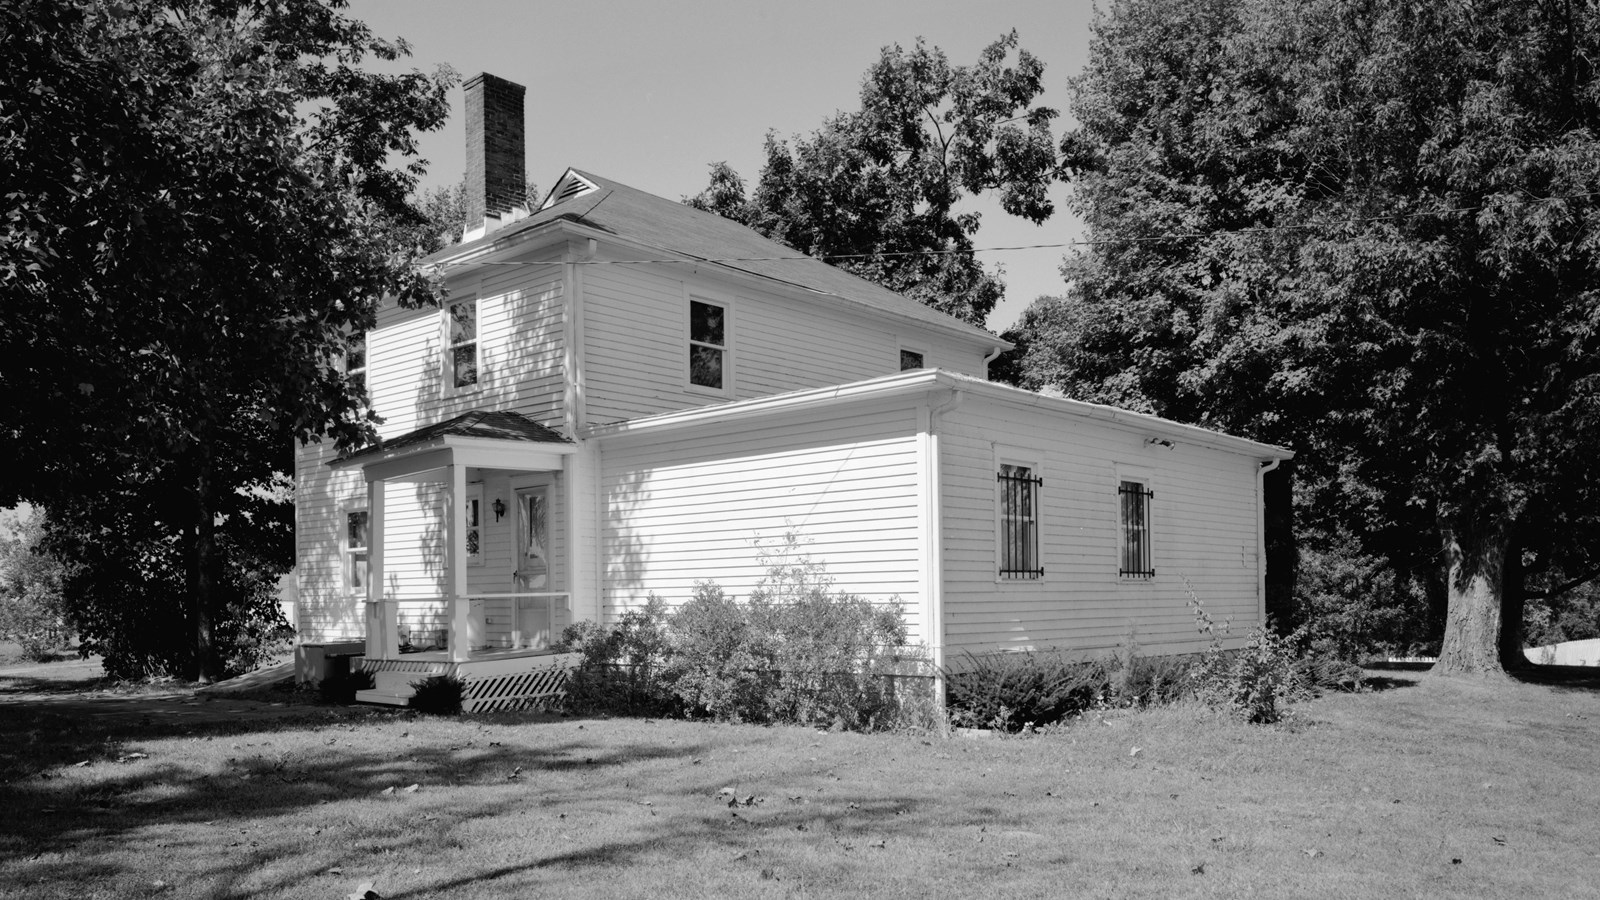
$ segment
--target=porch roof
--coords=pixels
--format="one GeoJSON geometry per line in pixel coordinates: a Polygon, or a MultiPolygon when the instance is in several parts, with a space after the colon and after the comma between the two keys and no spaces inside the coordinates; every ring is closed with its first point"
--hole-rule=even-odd
{"type": "Polygon", "coordinates": [[[343,456],[329,463],[332,468],[362,467],[370,481],[375,478],[397,478],[451,465],[532,470],[559,468],[563,457],[575,451],[577,445],[564,435],[515,412],[474,409],[450,419],[408,432],[343,456]]]}

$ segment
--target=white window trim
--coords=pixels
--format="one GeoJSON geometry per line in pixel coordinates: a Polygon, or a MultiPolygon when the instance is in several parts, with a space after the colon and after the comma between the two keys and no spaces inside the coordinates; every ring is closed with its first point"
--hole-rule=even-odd
{"type": "Polygon", "coordinates": [[[691,291],[685,286],[682,307],[682,365],[681,374],[683,386],[689,392],[721,397],[733,396],[736,336],[735,327],[735,305],[732,298],[703,291],[691,291]],[[722,386],[718,388],[695,384],[692,380],[692,361],[690,350],[697,344],[692,339],[692,304],[696,302],[719,307],[723,310],[724,324],[724,342],[720,348],[723,355],[722,376],[722,386]]]}
{"type": "Polygon", "coordinates": [[[445,397],[462,396],[475,393],[482,389],[486,379],[485,358],[482,322],[483,316],[483,302],[480,296],[474,294],[446,300],[440,316],[440,334],[441,394],[445,397]],[[454,359],[454,346],[451,342],[451,308],[464,303],[473,303],[474,339],[473,343],[476,359],[476,381],[471,385],[455,386],[454,359]]]}
{"type": "Polygon", "coordinates": [[[1159,555],[1158,533],[1154,520],[1155,505],[1153,496],[1147,498],[1146,520],[1150,565],[1156,576],[1122,575],[1122,564],[1124,549],[1124,522],[1120,491],[1122,483],[1126,481],[1142,484],[1145,491],[1153,495],[1156,487],[1149,470],[1119,465],[1114,466],[1114,479],[1111,486],[1116,527],[1114,538],[1114,556],[1112,562],[1112,577],[1117,583],[1125,585],[1147,585],[1155,582],[1161,570],[1158,565],[1159,555]]]}
{"type": "MultiPolygon", "coordinates": [[[[340,594],[359,600],[367,600],[368,588],[356,588],[352,583],[353,559],[355,548],[349,547],[349,518],[352,514],[364,512],[368,514],[368,544],[364,549],[370,555],[373,551],[370,545],[371,525],[370,509],[365,502],[345,504],[339,508],[337,538],[339,547],[340,565],[339,578],[340,594]]],[[[363,573],[364,577],[369,573],[363,573]]]]}
{"type": "Polygon", "coordinates": [[[994,553],[992,570],[994,582],[998,585],[1039,585],[1047,582],[1051,576],[1050,567],[1046,566],[1045,490],[1050,485],[1044,482],[1045,476],[1041,462],[1043,453],[1036,450],[996,446],[990,476],[993,480],[993,539],[994,553]],[[1034,515],[1034,549],[1039,567],[1045,570],[1039,577],[1007,577],[1000,574],[1005,558],[1005,537],[1002,487],[998,477],[1003,465],[1026,467],[1034,478],[1041,479],[1039,491],[1035,498],[1034,515]]]}
{"type": "Polygon", "coordinates": [[[916,353],[921,356],[923,363],[922,369],[927,369],[932,368],[928,361],[929,354],[924,346],[900,342],[895,359],[897,371],[915,371],[899,368],[901,362],[900,357],[901,353],[908,352],[916,353]]]}

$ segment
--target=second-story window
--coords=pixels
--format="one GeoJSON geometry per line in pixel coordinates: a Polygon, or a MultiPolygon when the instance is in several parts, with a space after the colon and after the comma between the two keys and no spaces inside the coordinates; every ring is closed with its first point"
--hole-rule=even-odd
{"type": "Polygon", "coordinates": [[[455,389],[470,388],[478,383],[479,358],[478,343],[477,300],[452,303],[448,309],[448,342],[445,355],[448,383],[455,389]]]}
{"type": "Polygon", "coordinates": [[[726,307],[701,300],[690,300],[689,345],[689,380],[691,385],[721,390],[725,385],[725,364],[727,351],[726,334],[726,307]]]}
{"type": "Polygon", "coordinates": [[[351,335],[348,340],[345,355],[345,370],[348,381],[357,386],[364,392],[368,391],[367,374],[367,352],[366,335],[363,331],[351,335]]]}

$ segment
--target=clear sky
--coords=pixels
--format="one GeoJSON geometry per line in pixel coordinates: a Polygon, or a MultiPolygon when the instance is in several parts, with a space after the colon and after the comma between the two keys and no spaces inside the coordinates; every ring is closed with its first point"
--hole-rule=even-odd
{"type": "MultiPolygon", "coordinates": [[[[350,13],[386,37],[404,37],[414,53],[405,67],[427,70],[446,63],[465,78],[484,70],[527,86],[529,176],[545,191],[568,165],[581,168],[674,200],[705,188],[709,163],[725,159],[752,185],[761,168],[763,136],[771,129],[781,136],[809,133],[834,111],[857,109],[860,78],[885,45],[912,46],[919,36],[944,50],[953,64],[973,64],[981,48],[1014,27],[1022,45],[1045,63],[1046,91],[1040,102],[1066,112],[1068,80],[1087,60],[1092,0],[988,0],[984,2],[888,0],[592,0],[582,3],[535,0],[352,0],[350,13]]],[[[1063,291],[1059,270],[1062,248],[981,253],[986,264],[1004,266],[1008,294],[988,323],[1001,331],[1037,296],[1063,291]]],[[[1042,226],[1011,218],[987,203],[976,245],[982,247],[1064,243],[1080,237],[1080,227],[1063,208],[1067,188],[1056,186],[1057,214],[1042,226]]],[[[458,87],[452,102],[457,111],[441,131],[422,136],[422,155],[431,163],[424,187],[447,185],[462,177],[464,137],[458,87]]]]}

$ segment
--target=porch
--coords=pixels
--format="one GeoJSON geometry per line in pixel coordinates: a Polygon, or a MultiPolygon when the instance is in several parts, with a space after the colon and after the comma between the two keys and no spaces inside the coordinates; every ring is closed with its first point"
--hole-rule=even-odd
{"type": "Polygon", "coordinates": [[[551,651],[572,615],[572,596],[563,587],[572,566],[569,541],[561,531],[570,499],[562,499],[570,481],[565,470],[576,445],[554,432],[516,413],[473,411],[332,462],[333,467],[359,467],[367,488],[366,509],[351,514],[346,552],[351,587],[364,593],[365,654],[359,668],[374,675],[374,688],[356,694],[360,701],[407,706],[414,692],[412,682],[446,674],[463,680],[466,710],[511,708],[547,702],[564,687],[570,656],[551,651]]]}

